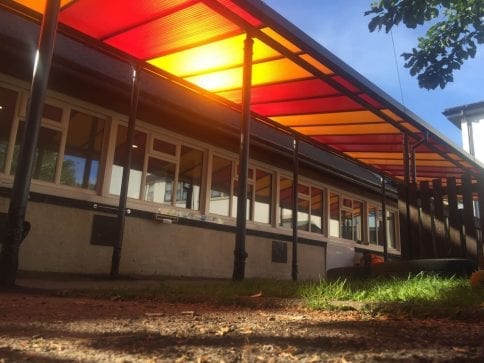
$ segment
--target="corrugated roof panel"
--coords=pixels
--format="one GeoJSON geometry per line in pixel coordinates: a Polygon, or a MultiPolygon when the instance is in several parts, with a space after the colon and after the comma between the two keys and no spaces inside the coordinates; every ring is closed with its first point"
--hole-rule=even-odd
{"type": "MultiPolygon", "coordinates": [[[[340,95],[335,89],[318,79],[314,78],[310,79],[299,80],[292,82],[286,82],[252,87],[251,92],[251,103],[253,104],[301,99],[321,96],[340,95]]],[[[219,95],[232,101],[240,103],[241,101],[241,90],[231,90],[233,91],[220,92],[219,95]]]]}
{"type": "Polygon", "coordinates": [[[334,73],[332,70],[310,55],[308,54],[303,54],[299,55],[299,59],[300,58],[317,69],[323,73],[327,75],[333,75],[334,73]]]}
{"type": "MultiPolygon", "coordinates": [[[[252,83],[254,86],[294,80],[306,78],[310,78],[311,74],[299,66],[285,58],[277,60],[254,64],[252,70],[252,83]]],[[[186,80],[201,87],[213,92],[217,92],[242,88],[242,67],[190,77],[186,78],[186,80]]]]}
{"type": "MultiPolygon", "coordinates": [[[[45,10],[46,2],[48,0],[14,0],[14,1],[23,5],[39,13],[43,14],[45,10]]],[[[63,7],[68,4],[74,1],[75,0],[61,0],[61,7],[63,7]]]]}
{"type": "MultiPolygon", "coordinates": [[[[417,149],[417,175],[424,173],[432,177],[439,174],[443,177],[456,170],[480,173],[482,168],[429,126],[321,46],[259,1],[209,0],[78,0],[61,9],[60,22],[94,38],[102,40],[121,51],[142,60],[150,60],[151,64],[241,105],[243,47],[244,32],[254,35],[254,46],[251,109],[311,138],[329,148],[351,155],[359,161],[373,164],[376,158],[363,157],[376,153],[386,160],[388,155],[403,154],[403,132],[408,132],[410,145],[423,141],[417,149]],[[268,38],[277,51],[262,42],[268,38]],[[377,116],[382,111],[387,117],[377,116]],[[432,166],[424,163],[438,163],[432,166]]],[[[375,166],[397,178],[401,178],[404,165],[387,165],[376,163],[375,166]]],[[[16,2],[41,12],[45,1],[16,0],[16,2]]],[[[400,155],[397,159],[403,164],[400,155]]]]}
{"type": "Polygon", "coordinates": [[[271,28],[267,27],[266,28],[262,28],[261,31],[280,44],[290,51],[294,53],[298,53],[301,52],[301,49],[290,41],[281,35],[271,28]]]}
{"type": "Polygon", "coordinates": [[[313,114],[301,115],[287,116],[271,117],[273,120],[286,126],[320,125],[335,124],[364,123],[383,122],[383,120],[370,111],[362,110],[364,111],[341,112],[313,114]]]}
{"type": "Polygon", "coordinates": [[[297,100],[299,101],[287,101],[253,105],[252,110],[264,116],[279,116],[294,115],[333,112],[352,110],[362,110],[363,107],[349,98],[344,96],[338,96],[334,97],[320,98],[297,100]]]}
{"type": "Polygon", "coordinates": [[[127,31],[114,36],[105,40],[108,44],[128,53],[140,59],[147,60],[175,51],[186,49],[208,43],[230,35],[235,35],[241,32],[240,28],[218,14],[202,3],[198,3],[194,5],[171,14],[154,20],[127,31]]]}
{"type": "Polygon", "coordinates": [[[254,16],[245,10],[238,6],[239,5],[234,4],[232,0],[217,0],[218,2],[222,4],[229,9],[235,14],[239,16],[250,24],[255,27],[260,27],[262,24],[262,22],[254,16]]]}
{"type": "Polygon", "coordinates": [[[308,136],[331,135],[340,135],[344,137],[348,135],[366,135],[395,133],[397,131],[393,126],[386,123],[377,123],[375,124],[354,125],[350,126],[345,125],[343,126],[318,126],[310,127],[312,126],[302,127],[293,127],[294,130],[308,136]]]}
{"type": "Polygon", "coordinates": [[[162,2],[155,0],[142,1],[122,0],[78,0],[62,11],[59,18],[60,22],[64,23],[83,33],[87,34],[94,38],[99,39],[106,37],[142,24],[167,15],[185,6],[192,4],[194,0],[167,0],[162,2]]]}
{"type": "MultiPolygon", "coordinates": [[[[212,42],[208,44],[188,49],[149,60],[148,63],[152,64],[157,67],[180,77],[187,77],[207,72],[211,72],[223,69],[227,69],[242,66],[243,60],[245,33],[237,36],[212,42]]],[[[260,61],[268,58],[281,57],[281,54],[276,51],[257,39],[255,39],[253,49],[253,58],[254,62],[260,61]]]]}

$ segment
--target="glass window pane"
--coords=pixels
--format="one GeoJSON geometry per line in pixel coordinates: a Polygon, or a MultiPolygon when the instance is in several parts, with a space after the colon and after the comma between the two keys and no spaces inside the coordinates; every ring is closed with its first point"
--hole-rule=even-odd
{"type": "Polygon", "coordinates": [[[309,195],[309,186],[298,184],[298,193],[301,194],[305,195],[309,195]]]}
{"type": "MultiPolygon", "coordinates": [[[[249,184],[247,188],[246,215],[247,220],[253,220],[252,212],[252,208],[253,185],[249,184]]],[[[238,195],[237,197],[238,189],[238,181],[234,181],[234,185],[232,203],[232,217],[237,217],[237,209],[238,195]]]]}
{"type": "Polygon", "coordinates": [[[43,117],[57,122],[61,122],[62,118],[62,114],[63,112],[62,108],[55,106],[50,105],[46,103],[44,105],[43,113],[43,117]]]}
{"type": "Polygon", "coordinates": [[[377,211],[377,244],[383,246],[383,232],[382,215],[382,211],[383,210],[379,209],[377,211]]]}
{"type": "Polygon", "coordinates": [[[342,203],[344,207],[348,208],[352,208],[352,200],[345,198],[343,198],[342,203]]]}
{"type": "Polygon", "coordinates": [[[345,210],[341,210],[341,237],[345,239],[352,239],[353,233],[353,225],[352,212],[345,210]]]}
{"type": "Polygon", "coordinates": [[[173,187],[175,176],[176,164],[166,161],[150,157],[148,160],[145,191],[145,200],[165,204],[172,204],[173,191],[173,187]]]}
{"type": "Polygon", "coordinates": [[[330,236],[336,237],[340,237],[340,218],[339,195],[332,193],[330,193],[330,227],[329,225],[330,231],[330,236]]]}
{"type": "Polygon", "coordinates": [[[212,169],[211,192],[210,197],[209,212],[212,213],[225,216],[229,216],[230,198],[230,191],[232,175],[232,161],[217,156],[213,156],[212,163],[212,169]]]}
{"type": "Polygon", "coordinates": [[[307,231],[309,230],[309,208],[310,204],[309,200],[299,198],[298,201],[297,225],[298,230],[302,230],[307,231]]]}
{"type": "Polygon", "coordinates": [[[353,237],[352,239],[356,241],[362,241],[362,202],[358,201],[354,200],[356,201],[353,201],[353,237]]]}
{"type": "Polygon", "coordinates": [[[171,143],[166,142],[162,140],[155,138],[153,142],[153,150],[159,152],[171,155],[176,156],[176,145],[171,143]]]}
{"type": "Polygon", "coordinates": [[[287,178],[281,177],[279,185],[279,215],[280,219],[279,222],[279,226],[287,228],[292,228],[292,206],[293,184],[292,180],[287,178]]]}
{"type": "Polygon", "coordinates": [[[271,223],[272,199],[272,174],[258,169],[256,170],[255,191],[255,202],[254,219],[256,222],[267,223],[267,224],[271,223]]]}
{"type": "Polygon", "coordinates": [[[10,135],[14,116],[15,112],[16,103],[18,94],[15,91],[0,87],[0,172],[3,172],[5,168],[6,156],[8,145],[10,135]]]}
{"type": "Polygon", "coordinates": [[[387,238],[388,246],[393,248],[397,248],[396,239],[396,223],[397,213],[393,212],[387,212],[387,238]]]}
{"type": "Polygon", "coordinates": [[[322,190],[317,188],[313,187],[311,189],[311,221],[310,228],[311,232],[322,233],[323,209],[323,195],[322,190]]]}
{"type": "Polygon", "coordinates": [[[101,153],[104,136],[105,124],[105,120],[80,112],[72,110],[70,117],[61,175],[61,184],[94,190],[97,186],[101,153]]]}
{"type": "MultiPolygon", "coordinates": [[[[32,177],[34,179],[51,182],[55,182],[55,173],[58,159],[58,155],[61,139],[61,132],[43,127],[41,127],[39,131],[39,135],[37,147],[34,157],[34,165],[32,177]]],[[[21,121],[19,124],[16,140],[12,165],[11,174],[14,174],[17,166],[17,162],[21,139],[25,128],[25,122],[21,121]]]]}
{"type": "MultiPolygon", "coordinates": [[[[141,197],[141,187],[146,145],[146,134],[135,130],[132,148],[132,155],[131,168],[129,178],[128,197],[138,199],[141,197]]],[[[119,125],[117,131],[116,144],[109,193],[118,195],[120,194],[123,170],[126,162],[126,153],[127,127],[119,125]]]]}
{"type": "Polygon", "coordinates": [[[180,157],[178,182],[176,196],[176,206],[196,210],[200,210],[200,202],[201,186],[203,167],[203,151],[195,149],[182,145],[180,157]]]}
{"type": "Polygon", "coordinates": [[[377,211],[376,207],[372,206],[368,206],[368,219],[369,237],[368,235],[369,240],[368,242],[373,244],[377,244],[378,240],[377,239],[378,226],[377,215],[377,211]]]}

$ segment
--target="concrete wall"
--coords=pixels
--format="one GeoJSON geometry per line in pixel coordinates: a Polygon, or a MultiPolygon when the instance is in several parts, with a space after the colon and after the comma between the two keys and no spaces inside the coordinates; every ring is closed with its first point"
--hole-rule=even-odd
{"type": "MultiPolygon", "coordinates": [[[[120,268],[121,274],[231,278],[233,269],[233,253],[235,241],[235,233],[177,224],[166,224],[153,220],[131,217],[127,217],[120,268]]],[[[108,274],[110,270],[112,247],[90,245],[93,211],[34,202],[29,202],[26,220],[30,221],[32,226],[31,231],[20,248],[20,270],[78,273],[95,273],[108,274]]],[[[291,279],[292,244],[288,242],[288,263],[272,263],[272,239],[247,235],[246,248],[249,256],[246,262],[246,278],[256,278],[291,279]]],[[[312,279],[316,280],[323,276],[325,271],[325,247],[299,244],[299,276],[301,280],[312,279]]],[[[8,200],[0,197],[0,211],[8,210],[8,200]]]]}

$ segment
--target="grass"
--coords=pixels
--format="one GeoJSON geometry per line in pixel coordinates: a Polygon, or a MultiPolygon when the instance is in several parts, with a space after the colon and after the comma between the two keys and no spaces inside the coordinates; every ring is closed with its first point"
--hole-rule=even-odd
{"type": "Polygon", "coordinates": [[[357,280],[322,281],[318,283],[302,287],[300,292],[306,303],[310,307],[318,309],[331,308],[335,306],[334,301],[349,301],[362,303],[370,307],[394,306],[407,307],[416,306],[432,308],[448,308],[478,306],[484,302],[484,289],[472,289],[468,279],[455,277],[447,278],[431,275],[420,274],[415,276],[411,276],[406,279],[396,278],[357,280]]]}
{"type": "Polygon", "coordinates": [[[352,308],[372,312],[407,312],[429,314],[444,314],[462,309],[469,311],[476,308],[481,310],[484,299],[484,289],[472,289],[467,278],[447,278],[422,274],[405,279],[398,278],[355,280],[320,281],[319,283],[311,283],[254,279],[249,279],[239,282],[233,282],[229,280],[174,280],[160,281],[158,285],[144,289],[136,288],[71,290],[62,292],[62,295],[129,300],[144,298],[151,298],[161,301],[173,303],[194,303],[233,304],[251,306],[272,306],[280,299],[301,299],[307,307],[315,309],[343,309],[352,308]]]}

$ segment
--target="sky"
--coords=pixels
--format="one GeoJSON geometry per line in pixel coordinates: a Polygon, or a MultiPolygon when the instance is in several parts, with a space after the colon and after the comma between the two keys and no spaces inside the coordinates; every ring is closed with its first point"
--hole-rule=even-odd
{"type": "Polygon", "coordinates": [[[404,60],[400,55],[416,47],[418,37],[425,34],[425,28],[407,29],[403,24],[393,29],[394,49],[391,34],[384,31],[370,33],[367,25],[372,16],[364,16],[364,12],[370,9],[371,0],[262,0],[268,5],[369,80],[421,118],[457,145],[462,146],[461,133],[442,113],[445,109],[481,101],[484,101],[484,46],[479,47],[475,58],[466,61],[460,70],[454,73],[454,82],[447,85],[444,89],[428,90],[419,88],[417,78],[411,77],[404,65],[404,60]]]}

